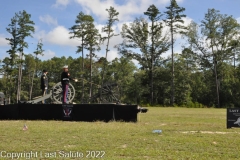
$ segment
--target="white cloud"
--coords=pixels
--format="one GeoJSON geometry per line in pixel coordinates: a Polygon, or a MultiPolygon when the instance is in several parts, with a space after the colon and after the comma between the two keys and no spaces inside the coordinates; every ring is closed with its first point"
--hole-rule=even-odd
{"type": "MultiPolygon", "coordinates": [[[[122,4],[117,4],[116,2],[118,1],[114,0],[75,0],[75,2],[79,4],[83,8],[85,13],[88,14],[93,14],[97,16],[101,21],[106,20],[108,16],[108,12],[105,10],[111,6],[115,6],[114,7],[119,13],[118,19],[119,17],[120,22],[117,22],[115,26],[113,26],[114,30],[116,34],[120,34],[123,23],[129,23],[133,21],[135,16],[132,16],[138,14],[143,15],[143,11],[144,13],[150,5],[155,4],[158,8],[169,4],[169,0],[123,0],[122,4]]],[[[114,46],[121,43],[122,41],[121,35],[119,35],[111,38],[109,46],[110,50],[117,50],[113,48],[114,46]]],[[[106,24],[96,24],[96,29],[97,27],[101,33],[101,28],[106,24]]],[[[189,24],[190,22],[188,18],[187,18],[183,20],[187,22],[184,24],[189,24]]],[[[102,45],[102,51],[106,45],[106,43],[102,45]]],[[[184,1],[182,0],[177,0],[178,3],[184,1]]],[[[104,35],[103,33],[100,34],[104,35]]]]}
{"type": "Polygon", "coordinates": [[[0,35],[0,46],[7,46],[8,44],[8,42],[3,35],[0,35]]]}
{"type": "MultiPolygon", "coordinates": [[[[189,17],[184,17],[181,19],[185,22],[183,24],[179,24],[185,26],[186,27],[194,20],[189,17]]],[[[177,34],[175,38],[180,39],[181,39],[181,35],[179,34],[177,34]]]]}
{"type": "MultiPolygon", "coordinates": [[[[116,45],[122,43],[122,40],[121,35],[119,35],[117,34],[121,34],[120,33],[121,27],[123,23],[118,23],[118,25],[115,25],[111,28],[113,28],[114,32],[115,35],[118,35],[118,36],[114,36],[110,39],[109,44],[109,48],[108,48],[109,50],[107,60],[110,61],[111,61],[116,58],[120,58],[120,54],[119,56],[117,49],[113,47],[116,45]]],[[[101,51],[98,53],[97,54],[98,57],[105,57],[106,51],[106,47],[107,41],[106,41],[99,47],[101,47],[101,51]]],[[[95,24],[96,28],[98,29],[102,36],[107,36],[106,33],[101,32],[102,29],[104,25],[100,24],[95,24]]]]}
{"type": "Polygon", "coordinates": [[[70,2],[70,0],[56,0],[56,3],[52,6],[57,8],[59,7],[62,6],[64,7],[67,6],[70,2]]]}
{"type": "MultiPolygon", "coordinates": [[[[113,25],[112,27],[114,31],[114,34],[118,36],[114,36],[110,39],[109,48],[112,48],[116,45],[122,42],[122,39],[120,34],[121,28],[123,24],[124,23],[118,23],[118,25],[113,25]]],[[[95,25],[97,29],[98,29],[102,36],[107,36],[107,34],[103,32],[101,32],[101,31],[104,26],[105,25],[99,24],[97,24],[95,25]]],[[[106,46],[106,40],[105,43],[101,46],[106,46]]]]}
{"type": "MultiPolygon", "coordinates": [[[[72,39],[68,38],[72,35],[69,34],[70,31],[66,28],[63,26],[57,26],[52,30],[46,33],[44,30],[40,31],[37,33],[36,34],[37,39],[41,39],[45,42],[49,42],[49,43],[57,45],[72,46],[79,46],[80,42],[80,40],[78,39],[72,39]]],[[[113,48],[116,44],[118,44],[122,42],[122,39],[120,35],[119,36],[115,36],[110,39],[110,41],[109,48],[113,48]]],[[[96,24],[96,27],[103,36],[104,36],[104,33],[101,32],[101,30],[104,25],[98,24],[96,24]]],[[[119,34],[119,30],[118,26],[113,26],[114,31],[115,29],[115,34],[119,34]]],[[[104,47],[106,46],[106,43],[105,43],[101,46],[104,47]]]]}
{"type": "MultiPolygon", "coordinates": [[[[176,53],[181,54],[182,52],[182,46],[183,46],[187,43],[185,39],[183,39],[181,34],[175,34],[174,39],[175,37],[174,49],[174,53],[176,53]]],[[[189,17],[184,17],[186,18],[182,18],[184,22],[184,24],[180,24],[186,27],[187,26],[191,23],[192,19],[189,17]]],[[[169,56],[171,56],[172,52],[170,47],[169,50],[161,55],[163,56],[161,57],[165,57],[165,58],[169,56]]],[[[167,27],[165,27],[163,31],[163,33],[165,32],[169,32],[169,28],[167,27]]]]}
{"type": "MultiPolygon", "coordinates": [[[[147,9],[150,5],[155,4],[157,8],[158,7],[166,4],[169,3],[169,0],[129,0],[125,1],[126,3],[120,5],[114,2],[116,1],[112,0],[75,0],[75,2],[77,2],[79,4],[86,10],[83,11],[88,13],[86,14],[91,14],[92,13],[96,15],[101,20],[106,20],[108,16],[108,14],[106,10],[108,8],[110,8],[110,6],[115,6],[113,7],[119,12],[119,16],[118,17],[120,21],[125,21],[132,20],[134,14],[140,14],[142,15],[147,9]]],[[[180,2],[184,0],[178,0],[180,2]]]]}
{"type": "Polygon", "coordinates": [[[75,0],[77,3],[81,5],[84,10],[84,12],[87,12],[87,14],[91,14],[92,13],[96,15],[101,19],[105,19],[106,18],[102,18],[107,16],[107,11],[106,13],[104,12],[106,8],[109,8],[109,6],[114,6],[116,5],[114,1],[112,0],[100,1],[102,0],[90,0],[92,1],[86,0],[75,0]]]}
{"type": "Polygon", "coordinates": [[[79,45],[79,41],[75,39],[70,39],[69,36],[70,38],[69,30],[63,26],[57,26],[52,30],[47,33],[44,31],[40,31],[40,32],[36,34],[36,37],[43,40],[43,42],[48,42],[52,44],[58,45],[69,46],[77,46],[79,45]]]}
{"type": "MultiPolygon", "coordinates": [[[[117,57],[119,58],[120,56],[118,53],[116,48],[113,47],[116,45],[122,43],[123,39],[122,39],[121,35],[117,35],[119,36],[112,37],[110,40],[109,49],[110,50],[109,54],[108,61],[112,60],[117,57]]],[[[176,41],[174,45],[174,53],[181,53],[182,49],[182,44],[183,46],[185,42],[186,44],[185,40],[183,40],[180,34],[177,34],[175,35],[176,41]]],[[[115,34],[120,34],[123,23],[123,22],[119,22],[118,24],[113,27],[115,32],[115,34]]],[[[185,17],[184,19],[183,17],[184,24],[182,25],[187,26],[191,23],[192,19],[189,17],[185,17]]],[[[100,55],[104,57],[105,57],[105,53],[102,53],[105,51],[106,47],[106,41],[101,47],[102,54],[100,55]]],[[[169,34],[169,30],[168,27],[164,27],[163,30],[163,35],[168,34],[169,34]]],[[[169,47],[169,50],[165,53],[162,54],[163,57],[167,57],[167,56],[171,55],[171,51],[169,47]]],[[[103,26],[104,25],[99,24],[95,26],[100,30],[103,26]]],[[[133,61],[136,66],[138,63],[138,61],[133,61]]],[[[124,22],[124,23],[129,25],[129,24],[133,22],[124,22]]]]}
{"type": "Polygon", "coordinates": [[[53,25],[57,26],[58,24],[57,20],[52,17],[49,15],[44,15],[46,16],[41,16],[39,17],[40,21],[41,21],[49,25],[53,25]]]}
{"type": "Polygon", "coordinates": [[[130,60],[133,62],[135,66],[139,66],[139,61],[138,61],[134,59],[130,60]]]}
{"type": "Polygon", "coordinates": [[[114,60],[116,58],[120,58],[120,56],[117,52],[116,50],[110,50],[108,53],[108,55],[107,60],[110,61],[114,60]]]}
{"type": "MultiPolygon", "coordinates": [[[[106,9],[112,6],[120,13],[118,17],[120,21],[113,27],[116,34],[119,34],[123,23],[127,23],[131,22],[135,19],[136,15],[143,15],[143,11],[144,13],[150,5],[155,4],[158,9],[162,12],[162,8],[169,4],[170,0],[121,0],[121,3],[117,0],[56,0],[53,6],[57,8],[66,7],[69,3],[74,1],[82,7],[84,13],[96,16],[99,21],[98,23],[102,21],[106,21],[108,16],[106,9]]],[[[38,17],[41,21],[49,25],[53,25],[56,27],[49,31],[43,31],[45,30],[40,31],[36,34],[38,39],[43,39],[43,42],[61,46],[77,47],[80,43],[78,39],[69,39],[70,35],[69,36],[69,31],[66,27],[62,26],[58,26],[57,20],[52,17],[48,15],[38,17]]],[[[117,52],[117,49],[113,47],[122,42],[121,34],[117,36],[113,37],[110,40],[108,58],[109,61],[117,57],[120,57],[117,52]]],[[[106,42],[101,46],[101,51],[97,55],[105,57],[106,42]]],[[[96,24],[96,28],[98,28],[100,33],[103,35],[101,32],[101,28],[106,24],[104,23],[101,24],[96,24]]],[[[178,3],[183,2],[183,0],[177,0],[178,3]]],[[[55,54],[54,52],[47,52],[51,55],[50,53],[55,54]]],[[[187,17],[185,21],[188,21],[187,17]]]]}
{"type": "Polygon", "coordinates": [[[56,53],[50,50],[47,50],[43,52],[43,56],[39,56],[40,59],[47,60],[52,58],[57,55],[55,54],[56,53]]]}
{"type": "Polygon", "coordinates": [[[240,17],[238,17],[237,20],[238,23],[240,23],[240,17]]]}
{"type": "Polygon", "coordinates": [[[184,26],[188,26],[193,20],[193,19],[189,17],[184,17],[186,18],[182,18],[184,22],[184,26]]]}

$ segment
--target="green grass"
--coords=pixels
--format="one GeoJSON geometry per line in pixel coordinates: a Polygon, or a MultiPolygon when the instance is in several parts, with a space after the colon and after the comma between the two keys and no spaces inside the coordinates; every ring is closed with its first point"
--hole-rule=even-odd
{"type": "MultiPolygon", "coordinates": [[[[208,160],[214,160],[239,159],[240,139],[240,129],[226,129],[226,109],[192,108],[170,108],[150,107],[148,113],[138,113],[138,123],[112,122],[107,123],[103,122],[77,122],[55,121],[0,121],[0,152],[3,155],[14,153],[25,153],[25,157],[18,159],[27,159],[26,154],[31,152],[37,152],[37,158],[32,157],[31,159],[61,159],[59,152],[69,154],[70,152],[75,153],[83,153],[85,158],[74,158],[73,154],[71,158],[63,158],[66,159],[97,159],[120,160],[127,159],[132,160],[136,159],[163,160],[208,160]],[[88,151],[93,151],[92,155],[100,153],[99,157],[103,152],[96,151],[104,151],[105,153],[102,158],[87,158],[88,151]],[[151,133],[156,129],[162,129],[162,134],[151,133]],[[28,130],[23,132],[22,128],[26,122],[28,130]]],[[[1,156],[0,159],[8,159],[1,156]]]]}

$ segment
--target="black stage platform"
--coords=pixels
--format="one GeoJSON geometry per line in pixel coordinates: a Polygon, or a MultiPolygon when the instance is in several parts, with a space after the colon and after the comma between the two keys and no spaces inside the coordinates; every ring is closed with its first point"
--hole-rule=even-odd
{"type": "Polygon", "coordinates": [[[137,105],[133,105],[111,104],[68,104],[64,105],[60,104],[30,104],[18,103],[20,104],[4,105],[0,106],[0,120],[56,120],[79,121],[86,121],[90,122],[95,121],[103,121],[105,122],[114,121],[137,122],[137,114],[140,112],[147,112],[147,109],[142,108],[137,105]]]}

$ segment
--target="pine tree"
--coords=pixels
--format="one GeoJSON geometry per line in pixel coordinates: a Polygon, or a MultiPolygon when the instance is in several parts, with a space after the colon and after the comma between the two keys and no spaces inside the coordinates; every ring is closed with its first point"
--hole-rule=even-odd
{"type": "Polygon", "coordinates": [[[82,52],[82,71],[81,75],[82,81],[82,93],[81,100],[83,104],[84,94],[84,82],[83,78],[84,70],[84,48],[86,48],[88,44],[87,44],[86,40],[87,36],[87,32],[89,25],[91,25],[94,21],[94,20],[91,15],[86,15],[82,12],[80,12],[77,16],[76,20],[75,21],[76,24],[74,25],[70,28],[70,32],[71,36],[70,35],[71,40],[73,38],[80,39],[81,43],[78,47],[77,45],[78,48],[76,52],[78,53],[82,52]]]}
{"type": "Polygon", "coordinates": [[[148,81],[150,82],[150,86],[148,90],[149,94],[149,101],[152,105],[153,101],[153,84],[154,86],[153,77],[153,71],[157,61],[160,59],[161,54],[167,51],[170,45],[168,35],[163,35],[162,31],[163,27],[161,22],[158,21],[161,15],[158,9],[152,4],[145,13],[148,17],[150,21],[150,27],[147,19],[141,18],[136,18],[134,22],[133,22],[128,25],[125,24],[123,25],[121,34],[124,42],[117,46],[120,53],[125,56],[130,57],[138,61],[141,66],[141,69],[146,71],[148,74],[148,81]],[[142,53],[138,53],[138,49],[140,52],[142,53]]]}
{"type": "Polygon", "coordinates": [[[166,19],[164,20],[169,28],[170,28],[171,39],[171,43],[172,61],[172,71],[171,90],[171,105],[174,105],[174,98],[175,94],[174,87],[174,49],[174,34],[182,32],[178,29],[182,29],[185,28],[181,25],[179,25],[184,23],[185,22],[181,19],[184,17],[186,17],[187,16],[181,13],[185,11],[185,8],[181,7],[179,7],[176,1],[177,0],[171,0],[170,3],[171,4],[167,7],[167,11],[165,12],[166,16],[166,19]]]}
{"type": "MultiPolygon", "coordinates": [[[[105,71],[106,69],[108,52],[110,51],[109,49],[110,39],[113,37],[118,35],[119,34],[114,34],[114,31],[113,26],[115,22],[119,21],[118,17],[119,13],[119,12],[116,11],[114,7],[110,6],[110,8],[105,10],[108,12],[108,20],[106,24],[107,25],[102,28],[102,32],[107,34],[107,36],[103,37],[102,38],[103,43],[106,39],[107,41],[106,47],[105,60],[103,66],[101,81],[101,88],[103,88],[104,78],[105,71]]],[[[102,89],[100,92],[100,100],[101,98],[102,89]]]]}
{"type": "Polygon", "coordinates": [[[28,43],[24,40],[28,37],[32,37],[32,32],[33,34],[35,30],[33,25],[35,24],[34,22],[30,20],[31,16],[30,14],[29,14],[24,10],[17,13],[15,13],[15,15],[11,20],[11,24],[7,25],[10,27],[5,29],[12,35],[12,38],[6,38],[11,46],[11,49],[7,52],[10,54],[12,66],[13,65],[16,63],[18,66],[18,74],[17,93],[17,100],[18,102],[21,98],[21,89],[22,71],[22,67],[24,52],[24,48],[28,48],[28,43]],[[17,56],[17,52],[18,54],[18,58],[16,58],[17,56]]]}

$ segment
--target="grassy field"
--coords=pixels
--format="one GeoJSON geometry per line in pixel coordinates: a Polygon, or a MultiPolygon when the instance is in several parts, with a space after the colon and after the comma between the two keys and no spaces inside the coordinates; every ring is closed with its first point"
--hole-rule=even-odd
{"type": "Polygon", "coordinates": [[[15,155],[15,159],[96,159],[119,160],[127,159],[132,160],[138,159],[161,160],[210,160],[217,159],[221,160],[239,159],[240,141],[240,129],[226,129],[226,109],[192,108],[160,108],[150,107],[148,113],[138,113],[138,123],[112,122],[107,123],[103,122],[77,122],[55,121],[0,121],[0,159],[9,159],[15,155]],[[161,134],[151,132],[156,129],[162,130],[161,134]],[[28,125],[28,130],[24,131],[22,129],[24,124],[28,125]]]}

